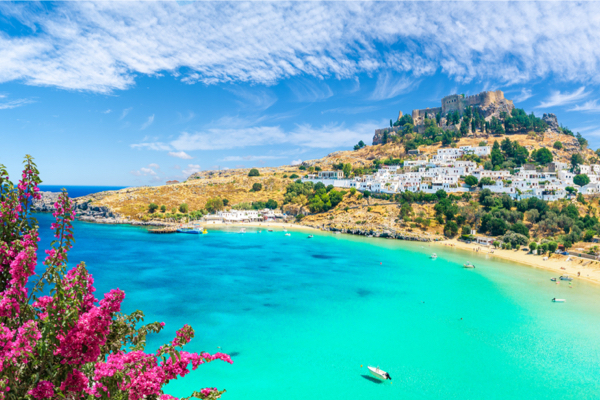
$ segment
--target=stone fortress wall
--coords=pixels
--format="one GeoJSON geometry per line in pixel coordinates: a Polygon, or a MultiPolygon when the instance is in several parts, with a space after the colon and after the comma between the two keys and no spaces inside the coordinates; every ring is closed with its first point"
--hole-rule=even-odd
{"type": "Polygon", "coordinates": [[[504,94],[500,89],[496,91],[485,91],[478,94],[464,97],[457,94],[444,97],[441,101],[441,107],[421,109],[412,111],[413,120],[420,121],[427,117],[435,117],[436,114],[440,113],[442,117],[453,111],[458,111],[461,116],[463,115],[465,109],[470,106],[484,108],[496,103],[506,103],[513,107],[513,101],[505,99],[504,94]]]}

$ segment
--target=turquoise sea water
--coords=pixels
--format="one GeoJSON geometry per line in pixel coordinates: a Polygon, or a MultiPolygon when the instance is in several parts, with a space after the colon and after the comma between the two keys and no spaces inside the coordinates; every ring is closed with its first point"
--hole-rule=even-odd
{"type": "MultiPolygon", "coordinates": [[[[176,396],[188,395],[195,389],[208,386],[228,389],[224,400],[252,399],[596,399],[600,397],[600,287],[575,280],[572,287],[550,283],[552,273],[489,259],[484,255],[424,244],[318,233],[308,240],[306,232],[293,231],[288,238],[280,231],[259,233],[249,228],[247,234],[213,230],[207,235],[151,235],[140,227],[99,225],[77,222],[75,231],[77,242],[69,257],[72,263],[85,260],[96,281],[99,295],[116,286],[126,291],[124,310],[144,309],[148,321],[165,321],[167,329],[149,340],[150,349],[171,340],[176,329],[189,322],[197,332],[189,350],[215,352],[221,350],[233,355],[234,365],[216,361],[167,386],[169,393],[176,396]],[[373,382],[365,366],[378,365],[392,376],[393,384],[373,382]],[[461,268],[467,259],[478,267],[473,271],[461,268]],[[552,303],[552,297],[567,298],[566,304],[552,303]],[[431,261],[427,256],[435,251],[440,258],[431,261]]],[[[50,215],[39,215],[43,245],[50,243],[50,215]]]]}
{"type": "Polygon", "coordinates": [[[63,188],[67,190],[71,198],[75,198],[98,192],[107,191],[117,190],[125,188],[121,186],[83,186],[69,185],[65,186],[57,185],[40,185],[39,187],[41,191],[60,192],[63,188]]]}

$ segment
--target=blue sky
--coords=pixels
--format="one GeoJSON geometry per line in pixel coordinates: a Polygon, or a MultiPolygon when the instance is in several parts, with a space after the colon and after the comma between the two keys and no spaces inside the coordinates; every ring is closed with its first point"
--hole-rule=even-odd
{"type": "Polygon", "coordinates": [[[290,164],[350,148],[361,139],[370,144],[375,128],[385,126],[401,111],[437,106],[442,96],[454,93],[474,94],[484,90],[500,89],[521,108],[540,116],[545,112],[555,112],[560,123],[584,134],[594,149],[600,146],[599,36],[600,28],[600,5],[593,3],[424,3],[341,3],[262,3],[154,2],[46,3],[0,3],[0,162],[16,175],[26,153],[36,157],[45,184],[72,185],[158,185],[169,179],[181,179],[198,170],[290,164]]]}

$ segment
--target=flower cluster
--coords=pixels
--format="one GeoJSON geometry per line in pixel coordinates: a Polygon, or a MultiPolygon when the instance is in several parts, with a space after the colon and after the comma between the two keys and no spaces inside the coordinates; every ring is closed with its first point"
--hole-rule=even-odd
{"type": "MultiPolygon", "coordinates": [[[[95,297],[94,279],[82,263],[68,270],[68,251],[72,248],[75,213],[67,192],[63,191],[55,205],[53,214],[56,220],[51,227],[56,239],[47,250],[43,274],[31,283],[37,263],[36,251],[38,242],[37,221],[29,215],[31,201],[40,198],[38,172],[31,158],[27,157],[22,178],[16,187],[9,180],[5,168],[0,164],[0,241],[0,400],[7,398],[49,399],[54,398],[78,399],[90,397],[134,400],[152,398],[167,400],[176,398],[163,393],[163,387],[170,381],[184,376],[202,364],[216,360],[233,363],[227,354],[192,353],[181,350],[194,336],[194,330],[187,324],[179,330],[172,342],[161,347],[154,353],[143,352],[147,333],[163,330],[164,323],[152,323],[137,328],[136,323],[144,319],[140,310],[128,316],[121,313],[121,306],[126,294],[118,289],[110,290],[100,301],[95,297]]],[[[207,388],[193,393],[191,397],[214,400],[225,393],[214,388],[207,388]]]]}

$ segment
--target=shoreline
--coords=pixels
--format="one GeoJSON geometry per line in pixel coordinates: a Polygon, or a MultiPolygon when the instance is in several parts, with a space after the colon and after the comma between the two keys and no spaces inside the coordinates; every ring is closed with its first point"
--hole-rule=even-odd
{"type": "Polygon", "coordinates": [[[478,254],[482,254],[502,260],[554,272],[558,274],[557,278],[561,275],[567,275],[575,280],[578,279],[587,281],[595,284],[600,285],[600,262],[586,259],[574,256],[568,256],[556,254],[541,256],[531,254],[521,250],[510,250],[494,249],[492,254],[492,248],[473,243],[467,244],[454,239],[443,240],[435,243],[440,246],[445,246],[466,251],[474,252],[479,249],[478,254]],[[580,276],[576,276],[579,271],[580,276]],[[570,257],[571,261],[567,261],[570,257]]]}
{"type": "MultiPolygon", "coordinates": [[[[546,260],[541,256],[531,254],[521,250],[511,250],[493,249],[493,254],[491,248],[474,243],[468,244],[455,239],[435,240],[418,236],[410,237],[392,237],[376,234],[373,238],[393,239],[403,241],[424,241],[465,251],[473,252],[479,249],[479,254],[484,254],[502,260],[524,265],[524,266],[542,269],[562,275],[568,275],[574,279],[581,279],[600,286],[600,261],[596,261],[573,256],[566,256],[558,254],[548,255],[546,260]],[[576,276],[579,271],[580,276],[576,276]],[[567,261],[570,257],[571,261],[567,261]]],[[[332,233],[338,230],[317,228],[312,226],[280,222],[262,222],[240,223],[207,222],[199,224],[208,229],[242,228],[246,227],[257,228],[272,228],[291,229],[299,231],[319,231],[332,233]]],[[[83,222],[116,225],[125,224],[134,226],[177,227],[182,224],[168,222],[156,223],[127,220],[112,218],[85,217],[77,219],[83,222]]],[[[370,237],[362,232],[341,230],[340,233],[356,236],[370,237]]]]}

